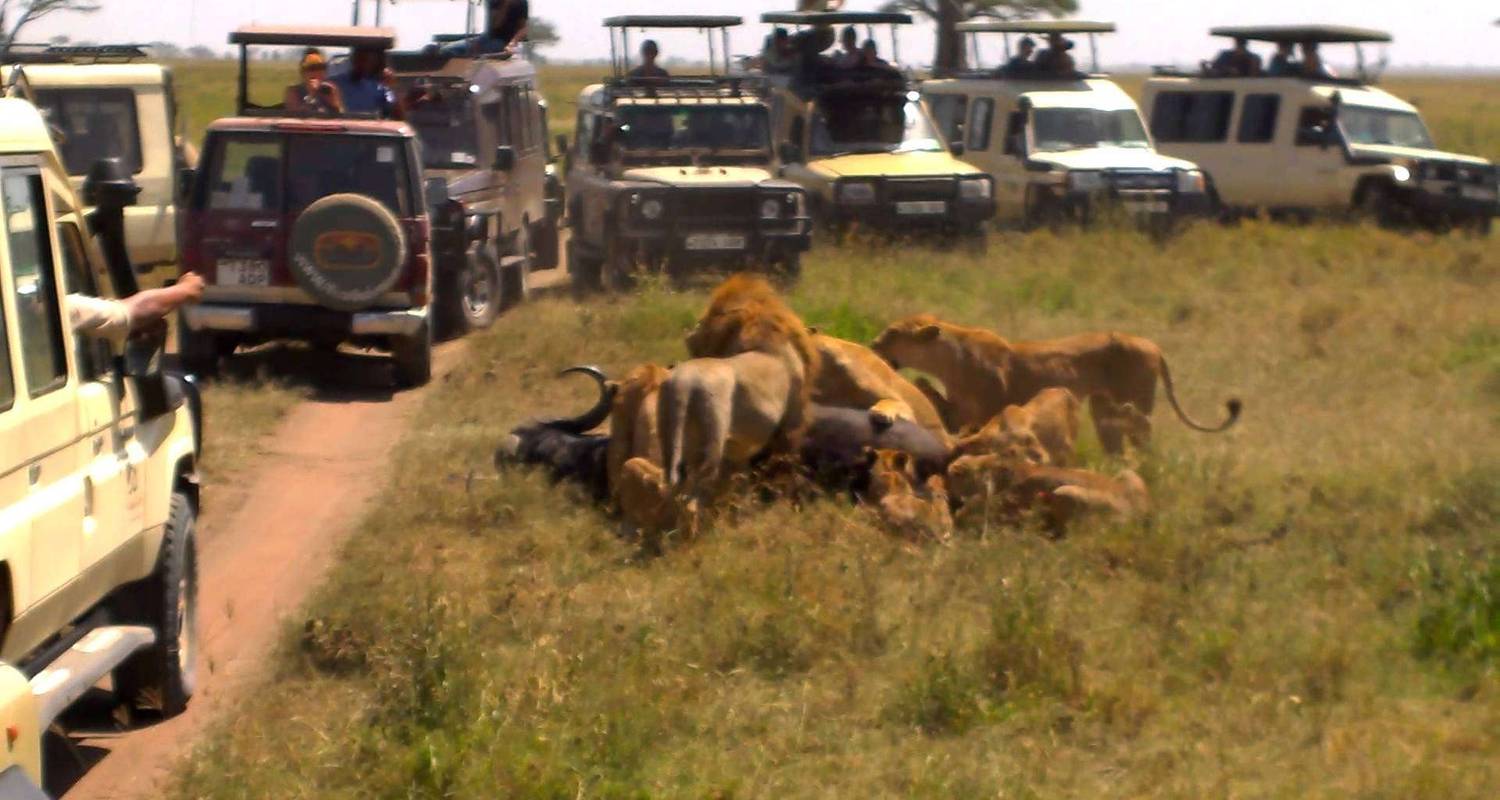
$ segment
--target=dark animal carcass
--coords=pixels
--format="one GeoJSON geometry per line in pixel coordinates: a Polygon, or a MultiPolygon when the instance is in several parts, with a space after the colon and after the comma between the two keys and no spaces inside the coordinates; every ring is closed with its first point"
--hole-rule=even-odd
{"type": "Polygon", "coordinates": [[[581,366],[567,369],[560,374],[585,374],[596,380],[600,390],[600,397],[595,406],[580,416],[529,422],[514,428],[495,455],[497,468],[511,463],[546,466],[555,481],[570,480],[583,484],[599,502],[609,498],[607,463],[608,436],[587,433],[607,421],[613,400],[615,388],[597,367],[581,366]]]}

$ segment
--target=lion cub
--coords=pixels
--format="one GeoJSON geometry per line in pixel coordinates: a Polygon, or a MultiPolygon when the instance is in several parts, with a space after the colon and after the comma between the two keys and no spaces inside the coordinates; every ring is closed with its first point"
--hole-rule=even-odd
{"type": "Polygon", "coordinates": [[[1148,513],[1151,507],[1150,492],[1138,474],[1128,469],[1111,478],[1091,471],[1025,463],[997,455],[961,456],[948,467],[948,486],[963,506],[959,516],[967,518],[997,504],[1001,519],[1011,521],[1032,510],[1040,511],[1053,530],[1059,533],[1074,519],[1089,513],[1104,513],[1123,518],[1134,518],[1148,513]]]}
{"type": "Polygon", "coordinates": [[[1066,388],[1054,387],[1043,390],[1025,404],[1008,406],[977,432],[958,439],[954,449],[955,456],[994,455],[1019,451],[1032,463],[1064,466],[1072,461],[1079,427],[1079,400],[1066,388]]]}
{"type": "Polygon", "coordinates": [[[890,530],[912,541],[933,540],[944,541],[952,536],[953,520],[949,504],[949,498],[943,478],[937,475],[929,477],[920,491],[914,487],[917,482],[915,469],[911,456],[903,451],[877,450],[870,452],[871,468],[866,500],[875,506],[883,524],[890,530]]]}

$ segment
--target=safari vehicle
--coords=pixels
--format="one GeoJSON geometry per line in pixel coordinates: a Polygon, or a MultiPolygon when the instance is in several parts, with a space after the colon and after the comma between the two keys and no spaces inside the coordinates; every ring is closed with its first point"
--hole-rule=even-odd
{"type": "Polygon", "coordinates": [[[431,219],[436,320],[440,333],[462,333],[490,325],[501,308],[517,304],[527,296],[529,272],[558,265],[561,204],[549,203],[547,123],[535,68],[526,60],[489,57],[451,58],[429,51],[389,54],[406,120],[419,137],[431,219]]]}
{"type": "Polygon", "coordinates": [[[123,348],[71,334],[66,306],[79,294],[120,298],[137,290],[125,243],[125,209],[137,192],[126,167],[112,160],[96,164],[83,184],[89,213],[75,195],[46,123],[33,105],[20,99],[0,99],[0,305],[0,727],[6,731],[6,746],[0,750],[0,797],[42,797],[41,737],[70,705],[108,674],[121,700],[154,704],[167,717],[183,712],[194,691],[197,649],[197,571],[195,521],[199,508],[196,465],[200,456],[201,405],[191,382],[159,372],[162,336],[134,338],[123,348]]]}
{"type": "Polygon", "coordinates": [[[33,99],[59,137],[58,148],[76,191],[80,191],[89,169],[101,158],[117,158],[124,164],[142,191],[138,203],[126,210],[129,253],[145,284],[160,285],[171,276],[169,268],[177,262],[177,218],[183,168],[194,166],[195,156],[181,137],[172,69],[153,62],[140,45],[58,46],[16,44],[10,48],[9,64],[0,69],[0,78],[8,80],[12,65],[21,65],[33,99]]]}
{"type": "Polygon", "coordinates": [[[961,23],[958,29],[971,37],[971,51],[978,59],[981,34],[1002,34],[1007,65],[923,82],[921,92],[951,149],[994,178],[997,213],[1001,221],[1031,225],[1063,219],[1085,220],[1103,204],[1116,206],[1131,216],[1154,222],[1207,213],[1211,208],[1208,180],[1195,163],[1157,153],[1134,101],[1112,79],[1098,73],[1096,38],[1116,30],[1113,23],[1062,20],[1005,22],[984,21],[961,23]],[[1094,52],[1092,73],[1051,74],[1035,67],[1009,68],[1012,35],[1044,36],[1088,34],[1094,52]]]}
{"type": "Polygon", "coordinates": [[[568,264],[576,287],[628,286],[637,267],[660,265],[677,277],[695,269],[760,264],[788,278],[799,273],[801,254],[809,247],[811,231],[804,190],[777,177],[770,131],[770,112],[762,82],[728,76],[728,61],[714,56],[713,35],[721,34],[727,55],[729,29],[742,23],[739,17],[629,16],[604,20],[612,35],[613,78],[581,91],[575,141],[566,158],[570,226],[568,264]],[[708,33],[711,65],[706,76],[637,79],[629,77],[629,30],[645,28],[696,29],[708,33]]]}
{"type": "Polygon", "coordinates": [[[430,232],[416,129],[406,123],[372,118],[295,116],[282,105],[259,105],[248,99],[248,55],[252,46],[308,46],[388,49],[395,32],[376,28],[248,28],[234,31],[229,40],[241,48],[238,115],[211,123],[185,216],[182,269],[200,273],[208,283],[203,303],[184,310],[179,346],[183,362],[193,373],[209,373],[238,346],[292,338],[331,348],[347,342],[391,351],[398,383],[411,387],[430,379],[432,346],[430,232]]]}
{"type": "MultiPolygon", "coordinates": [[[[805,64],[800,69],[784,72],[761,68],[773,88],[774,133],[783,167],[782,175],[809,191],[815,221],[838,230],[856,226],[881,231],[924,228],[967,233],[978,232],[994,213],[994,179],[954,156],[915,92],[911,81],[894,67],[841,69],[805,64]]],[[[890,26],[894,54],[897,26],[911,24],[911,16],[902,13],[788,12],[762,14],[761,21],[773,25],[799,28],[799,37],[836,26],[890,26]]]]}
{"type": "Polygon", "coordinates": [[[1152,132],[1164,152],[1200,163],[1211,175],[1222,203],[1234,209],[1265,209],[1274,212],[1364,212],[1384,224],[1411,222],[1435,226],[1467,224],[1485,228],[1499,211],[1496,165],[1482,158],[1439,151],[1415,107],[1372,85],[1364,67],[1362,44],[1390,42],[1389,33],[1359,28],[1324,26],[1215,27],[1213,35],[1275,43],[1354,44],[1361,67],[1353,78],[1335,78],[1327,74],[1274,76],[1223,77],[1162,71],[1146,83],[1142,100],[1150,112],[1152,132]]]}

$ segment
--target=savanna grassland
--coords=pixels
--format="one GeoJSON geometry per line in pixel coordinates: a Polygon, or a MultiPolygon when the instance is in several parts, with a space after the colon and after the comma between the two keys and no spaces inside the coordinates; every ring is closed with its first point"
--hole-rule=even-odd
{"type": "MultiPolygon", "coordinates": [[[[893,318],[923,310],[1023,339],[1110,328],[1152,337],[1165,348],[1186,408],[1211,418],[1228,395],[1244,398],[1245,420],[1228,435],[1193,434],[1159,409],[1155,449],[1135,457],[1156,499],[1155,513],[1137,523],[1087,522],[1056,541],[1031,528],[968,527],[946,545],[914,546],[882,532],[871,515],[835,497],[799,506],[741,501],[701,540],[646,557],[581,493],[530,470],[494,470],[492,452],[514,423],[589,405],[588,388],[553,377],[567,364],[598,363],[617,375],[640,361],[682,361],[682,338],[707,296],[649,281],[637,294],[582,301],[550,296],[511,311],[469,344],[465,362],[433,389],[397,456],[396,477],[315,600],[289,626],[266,683],[201,746],[172,791],[181,798],[302,797],[1494,797],[1500,788],[1500,253],[1493,239],[1390,232],[1350,225],[1279,226],[1253,221],[1232,227],[1197,225],[1164,243],[1126,229],[991,234],[987,250],[820,246],[789,299],[806,320],[833,334],[867,342],[893,318]]],[[[1500,107],[1481,83],[1426,81],[1395,89],[1421,97],[1440,144],[1500,157],[1500,107]]],[[[1083,457],[1101,469],[1115,469],[1086,434],[1083,457]]]]}

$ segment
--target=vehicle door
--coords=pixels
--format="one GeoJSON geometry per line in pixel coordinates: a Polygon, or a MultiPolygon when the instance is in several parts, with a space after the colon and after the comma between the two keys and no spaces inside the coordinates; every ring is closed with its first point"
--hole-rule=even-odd
{"type": "Polygon", "coordinates": [[[1269,167],[1278,161],[1277,137],[1283,112],[1281,95],[1273,92],[1251,92],[1241,94],[1238,100],[1238,110],[1234,124],[1234,145],[1235,157],[1224,159],[1217,172],[1210,172],[1216,185],[1227,184],[1233,187],[1236,205],[1265,206],[1277,205],[1285,176],[1280,169],[1269,167]]]}
{"type": "Polygon", "coordinates": [[[546,218],[546,172],[548,160],[547,133],[541,112],[540,97],[531,82],[518,85],[515,97],[514,118],[519,129],[516,138],[519,142],[517,150],[516,178],[520,196],[521,213],[531,226],[537,225],[546,218]]]}
{"type": "Polygon", "coordinates": [[[26,555],[14,565],[15,611],[29,613],[28,629],[17,632],[24,641],[37,634],[41,626],[53,631],[84,610],[62,592],[79,576],[88,491],[80,457],[79,412],[75,382],[70,374],[63,297],[43,178],[35,158],[0,158],[0,203],[4,210],[4,249],[11,269],[5,274],[4,293],[11,351],[13,407],[7,413],[15,427],[5,433],[6,448],[0,454],[0,473],[10,492],[17,475],[23,476],[25,494],[17,507],[17,526],[28,526],[26,555]]]}
{"type": "Polygon", "coordinates": [[[1345,168],[1344,150],[1340,145],[1332,107],[1326,104],[1316,103],[1301,106],[1295,113],[1286,114],[1282,133],[1285,144],[1281,149],[1283,163],[1277,165],[1279,190],[1276,205],[1319,208],[1346,205],[1351,201],[1340,180],[1340,171],[1345,168]]]}
{"type": "Polygon", "coordinates": [[[283,135],[253,132],[218,133],[208,140],[204,171],[193,196],[183,248],[196,250],[208,286],[208,299],[221,302],[264,302],[278,291],[270,287],[290,287],[296,285],[285,259],[286,241],[292,221],[285,212],[285,143],[283,135]]]}
{"type": "Polygon", "coordinates": [[[1028,112],[1019,104],[997,104],[993,98],[976,98],[971,104],[969,131],[970,147],[976,149],[975,163],[994,177],[997,216],[1004,219],[1019,220],[1024,216],[1029,181],[1032,175],[1025,168],[1028,152],[1028,112]]]}

